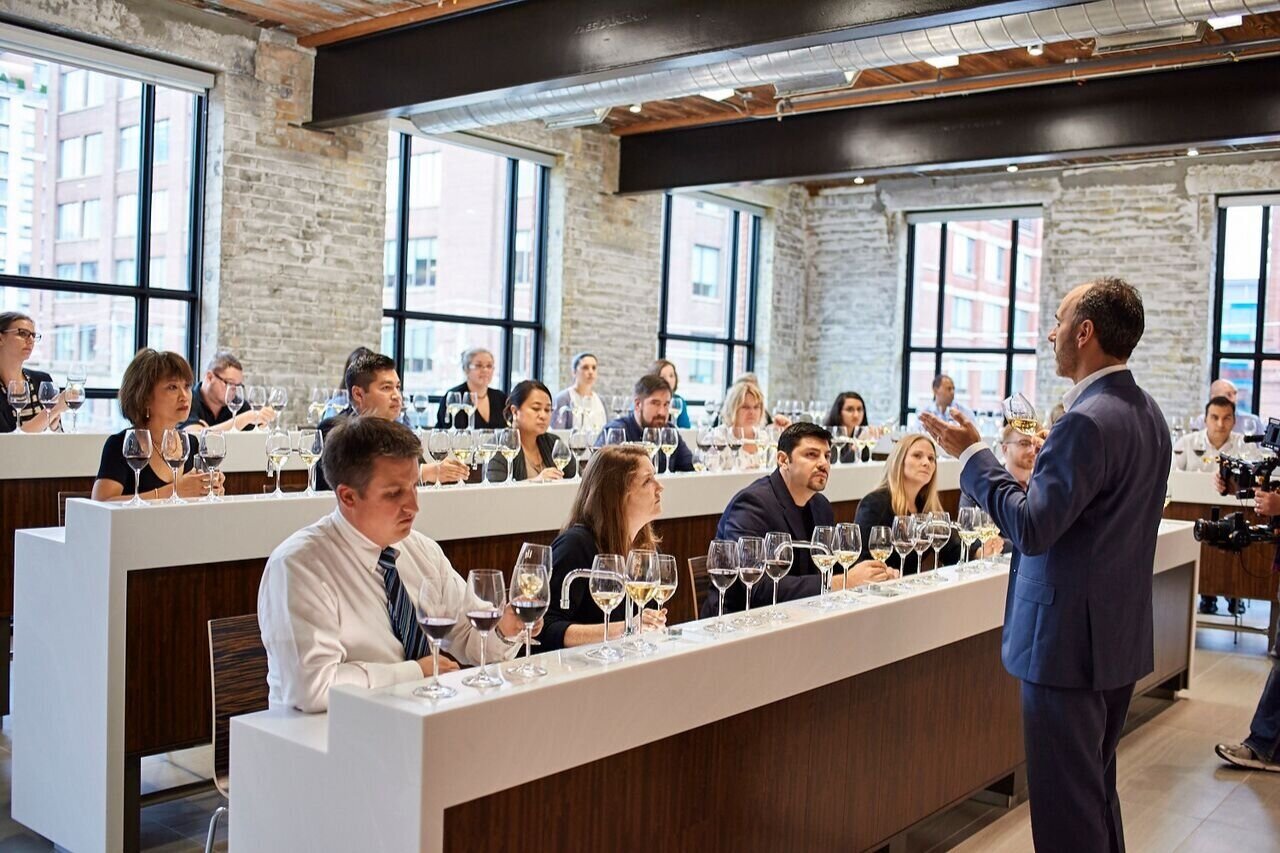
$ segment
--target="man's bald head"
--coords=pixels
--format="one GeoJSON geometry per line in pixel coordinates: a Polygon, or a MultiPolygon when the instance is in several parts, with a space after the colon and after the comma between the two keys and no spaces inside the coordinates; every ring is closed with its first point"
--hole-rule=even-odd
{"type": "Polygon", "coordinates": [[[1238,391],[1237,387],[1229,380],[1221,379],[1217,379],[1212,382],[1209,391],[1209,398],[1224,397],[1231,401],[1233,404],[1237,404],[1238,391]]]}

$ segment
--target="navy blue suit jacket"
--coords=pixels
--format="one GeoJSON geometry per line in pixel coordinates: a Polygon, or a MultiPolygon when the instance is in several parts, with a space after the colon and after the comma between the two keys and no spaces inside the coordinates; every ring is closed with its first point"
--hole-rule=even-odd
{"type": "Polygon", "coordinates": [[[1152,575],[1154,554],[1170,466],[1171,440],[1160,408],[1125,369],[1092,382],[1052,428],[1036,462],[1026,492],[987,449],[970,458],[961,476],[961,488],[994,518],[1002,534],[1015,548],[1008,588],[1002,646],[1003,665],[1015,678],[1054,687],[1106,690],[1130,685],[1153,670],[1152,575]]]}
{"type": "MultiPolygon", "coordinates": [[[[644,428],[638,423],[633,415],[629,414],[621,418],[612,420],[607,423],[597,440],[598,446],[603,444],[609,429],[620,428],[624,430],[625,438],[627,442],[640,442],[643,438],[644,428]]],[[[692,453],[682,437],[678,435],[678,443],[671,459],[671,470],[678,472],[694,471],[692,453]]],[[[665,454],[658,452],[655,456],[656,469],[659,474],[667,471],[665,454]]]]}
{"type": "MultiPolygon", "coordinates": [[[[796,505],[779,472],[775,470],[770,475],[757,479],[735,495],[725,509],[717,526],[716,538],[736,542],[742,536],[764,537],[767,532],[789,532],[793,541],[810,541],[813,527],[806,525],[802,508],[796,505]]],[[[782,601],[818,595],[821,576],[811,560],[807,549],[795,549],[793,563],[788,575],[779,583],[778,600],[782,601]]],[[[830,503],[822,494],[815,494],[809,502],[813,526],[834,525],[834,513],[830,503]]],[[[744,610],[745,605],[745,587],[736,582],[725,594],[725,612],[744,610]]],[[[765,578],[753,587],[753,606],[768,605],[772,599],[773,582],[765,578]]],[[[718,607],[717,594],[708,594],[700,612],[703,618],[716,615],[718,607]]]]}

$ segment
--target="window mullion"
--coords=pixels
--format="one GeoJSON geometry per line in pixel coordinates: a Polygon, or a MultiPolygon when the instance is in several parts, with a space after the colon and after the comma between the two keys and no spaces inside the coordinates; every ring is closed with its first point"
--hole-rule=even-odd
{"type": "Polygon", "coordinates": [[[150,258],[154,144],[155,86],[146,83],[142,87],[140,103],[138,184],[136,262],[136,270],[139,296],[135,312],[135,344],[137,350],[149,345],[150,258]]]}
{"type": "Polygon", "coordinates": [[[671,237],[671,230],[673,199],[669,192],[663,196],[663,216],[661,240],[662,246],[662,256],[660,298],[658,357],[665,358],[668,329],[671,237]]]}

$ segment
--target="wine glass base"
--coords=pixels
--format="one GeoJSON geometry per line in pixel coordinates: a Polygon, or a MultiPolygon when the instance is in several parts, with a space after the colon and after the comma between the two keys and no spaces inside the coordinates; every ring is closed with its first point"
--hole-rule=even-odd
{"type": "Polygon", "coordinates": [[[435,685],[428,685],[416,688],[412,691],[412,695],[416,697],[431,700],[435,700],[451,698],[457,695],[457,691],[454,688],[441,684],[435,685]]]}
{"type": "Polygon", "coordinates": [[[657,645],[642,639],[635,639],[623,645],[626,650],[642,656],[656,653],[660,649],[657,645]]]}
{"type": "Polygon", "coordinates": [[[790,617],[784,610],[774,608],[769,615],[769,620],[776,622],[789,621],[790,617]]]}
{"type": "Polygon", "coordinates": [[[741,628],[750,628],[759,627],[762,623],[758,615],[747,615],[745,614],[732,620],[732,624],[741,628]]]}
{"type": "Polygon", "coordinates": [[[501,686],[504,682],[501,678],[485,672],[478,672],[463,679],[462,683],[467,686],[477,688],[492,688],[501,686]]]}
{"type": "Polygon", "coordinates": [[[532,663],[524,663],[516,666],[509,667],[505,670],[508,675],[526,679],[530,679],[543,677],[548,674],[546,670],[540,666],[532,663]]]}
{"type": "Polygon", "coordinates": [[[624,654],[616,648],[609,646],[601,646],[586,653],[584,656],[593,660],[607,662],[615,662],[623,659],[624,654]]]}
{"type": "Polygon", "coordinates": [[[714,634],[722,634],[735,632],[739,630],[727,621],[716,621],[706,626],[705,630],[714,634]]]}
{"type": "Polygon", "coordinates": [[[828,598],[823,598],[816,598],[808,602],[807,606],[815,609],[828,610],[833,609],[836,605],[828,598]]]}

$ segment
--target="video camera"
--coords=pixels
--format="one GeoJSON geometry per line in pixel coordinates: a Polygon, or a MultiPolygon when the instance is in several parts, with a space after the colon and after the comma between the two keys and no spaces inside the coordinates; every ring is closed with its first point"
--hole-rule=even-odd
{"type": "MultiPolygon", "coordinates": [[[[1254,542],[1272,543],[1280,541],[1280,516],[1272,517],[1270,524],[1248,525],[1242,512],[1232,513],[1220,519],[1218,507],[1213,507],[1210,518],[1195,520],[1193,533],[1196,540],[1226,551],[1242,551],[1254,542]]],[[[1253,499],[1258,491],[1271,492],[1271,476],[1280,464],[1280,456],[1271,456],[1257,461],[1248,461],[1222,454],[1219,459],[1219,476],[1229,488],[1233,482],[1236,486],[1235,497],[1241,500],[1253,499]]],[[[1280,453],[1280,419],[1270,418],[1264,434],[1244,436],[1244,442],[1258,444],[1274,453],[1280,453]]]]}

